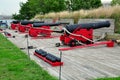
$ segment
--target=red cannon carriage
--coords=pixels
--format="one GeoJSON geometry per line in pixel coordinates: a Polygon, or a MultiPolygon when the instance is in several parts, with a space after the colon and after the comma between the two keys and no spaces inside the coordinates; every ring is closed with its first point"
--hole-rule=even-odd
{"type": "Polygon", "coordinates": [[[18,30],[19,24],[20,26],[20,21],[12,21],[11,24],[11,29],[14,30],[18,30]]]}
{"type": "Polygon", "coordinates": [[[30,28],[31,28],[33,23],[44,23],[44,21],[21,21],[19,28],[18,27],[19,32],[24,32],[22,33],[27,32],[28,32],[30,28]]]}
{"type": "Polygon", "coordinates": [[[40,35],[44,37],[51,37],[51,32],[58,32],[53,30],[52,31],[51,27],[56,26],[68,24],[70,23],[33,23],[33,27],[31,27],[29,31],[29,35],[32,37],[38,37],[36,36],[40,35]]]}

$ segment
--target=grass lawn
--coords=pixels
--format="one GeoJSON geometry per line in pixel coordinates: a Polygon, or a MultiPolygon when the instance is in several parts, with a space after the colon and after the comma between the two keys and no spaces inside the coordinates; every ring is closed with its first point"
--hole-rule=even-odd
{"type": "Polygon", "coordinates": [[[57,80],[57,78],[52,76],[46,71],[44,70],[38,65],[33,61],[31,60],[29,60],[28,56],[18,48],[9,41],[4,36],[0,34],[0,80],[57,80]]]}
{"type": "Polygon", "coordinates": [[[94,79],[97,80],[120,80],[120,77],[117,77],[113,78],[106,78],[94,79]]]}

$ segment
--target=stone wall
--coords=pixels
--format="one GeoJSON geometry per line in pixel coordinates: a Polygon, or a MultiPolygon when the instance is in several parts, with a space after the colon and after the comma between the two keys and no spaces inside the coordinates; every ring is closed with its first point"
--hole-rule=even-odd
{"type": "Polygon", "coordinates": [[[46,23],[52,23],[53,21],[53,19],[42,19],[42,21],[44,21],[46,23]]]}
{"type": "Polygon", "coordinates": [[[71,24],[74,24],[74,20],[72,19],[55,19],[57,20],[51,19],[43,19],[41,20],[46,22],[46,23],[59,22],[63,22],[71,24]]]}
{"type": "Polygon", "coordinates": [[[61,19],[57,21],[60,22],[66,22],[64,23],[74,24],[74,19],[61,19]]]}

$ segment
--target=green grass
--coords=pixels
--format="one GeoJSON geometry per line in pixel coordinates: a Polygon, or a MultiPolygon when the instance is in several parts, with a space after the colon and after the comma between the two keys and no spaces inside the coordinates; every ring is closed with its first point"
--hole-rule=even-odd
{"type": "Polygon", "coordinates": [[[112,78],[104,78],[94,79],[97,80],[120,80],[120,77],[116,77],[112,78]]]}
{"type": "Polygon", "coordinates": [[[8,42],[7,38],[0,34],[0,80],[57,80],[57,78],[52,76],[46,71],[44,70],[38,65],[33,61],[31,60],[29,60],[28,56],[18,48],[9,41],[8,42]]]}

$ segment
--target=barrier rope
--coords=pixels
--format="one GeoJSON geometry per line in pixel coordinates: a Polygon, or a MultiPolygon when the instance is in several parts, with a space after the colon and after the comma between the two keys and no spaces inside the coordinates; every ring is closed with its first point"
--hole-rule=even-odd
{"type": "MultiPolygon", "coordinates": [[[[74,34],[70,32],[65,28],[63,28],[64,32],[65,32],[65,31],[71,35],[81,37],[91,42],[93,42],[93,43],[102,39],[105,37],[105,33],[103,33],[101,37],[98,39],[94,40],[94,41],[84,36],[79,34],[78,36],[78,34],[74,34]]],[[[85,43],[83,43],[79,41],[77,41],[83,44],[85,43]]]]}
{"type": "Polygon", "coordinates": [[[74,34],[70,32],[65,28],[62,29],[71,35],[81,37],[91,42],[95,42],[94,41],[82,35],[80,35],[74,34]]]}

